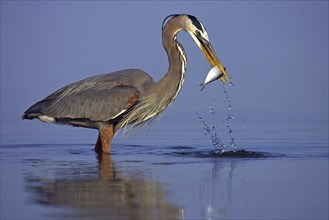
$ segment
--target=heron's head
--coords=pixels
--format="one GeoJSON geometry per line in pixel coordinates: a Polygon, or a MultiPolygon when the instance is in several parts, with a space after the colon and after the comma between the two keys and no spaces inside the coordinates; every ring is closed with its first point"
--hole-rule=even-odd
{"type": "Polygon", "coordinates": [[[194,16],[185,14],[179,14],[177,15],[171,15],[166,18],[163,23],[164,24],[168,18],[172,18],[169,20],[174,20],[174,21],[177,26],[177,32],[180,30],[186,30],[190,35],[203,53],[209,62],[212,67],[217,66],[221,71],[223,75],[222,74],[221,80],[224,82],[229,82],[229,80],[225,69],[221,63],[209,40],[209,38],[206,30],[204,26],[201,21],[194,16]]]}

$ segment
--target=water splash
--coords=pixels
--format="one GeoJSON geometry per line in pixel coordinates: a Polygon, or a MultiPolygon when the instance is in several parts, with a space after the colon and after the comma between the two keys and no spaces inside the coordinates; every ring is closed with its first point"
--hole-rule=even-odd
{"type": "Polygon", "coordinates": [[[204,129],[206,131],[206,135],[208,134],[210,136],[212,143],[215,148],[215,154],[220,154],[224,152],[225,152],[225,146],[222,140],[217,134],[216,127],[215,125],[211,125],[211,127],[208,126],[208,125],[202,117],[197,113],[196,113],[199,120],[203,123],[204,129]]]}
{"type": "MultiPolygon", "coordinates": [[[[226,152],[232,152],[234,153],[238,152],[238,148],[236,144],[231,125],[231,123],[234,118],[232,111],[232,106],[231,99],[230,99],[228,91],[225,85],[223,86],[224,96],[226,100],[227,114],[225,118],[219,120],[218,118],[216,119],[215,111],[213,107],[214,106],[209,105],[208,108],[209,113],[207,117],[207,121],[211,121],[212,123],[210,125],[202,118],[198,112],[196,112],[197,118],[202,122],[204,130],[205,130],[205,135],[209,135],[211,139],[211,141],[215,149],[214,152],[216,154],[222,154],[226,152]],[[229,142],[228,146],[232,149],[231,151],[227,151],[226,148],[227,147],[217,131],[219,127],[225,128],[226,127],[228,131],[229,138],[229,142]]],[[[234,85],[231,80],[229,86],[234,86],[234,85]]]]}
{"type": "MultiPolygon", "coordinates": [[[[237,151],[237,145],[235,143],[235,139],[233,135],[233,131],[231,127],[231,123],[230,122],[234,117],[231,110],[232,108],[231,100],[229,96],[228,92],[224,84],[223,89],[226,98],[227,104],[227,112],[226,125],[228,129],[228,133],[230,138],[230,145],[232,149],[234,152],[237,151]]],[[[230,86],[234,86],[234,84],[232,83],[230,83],[230,86]]]]}

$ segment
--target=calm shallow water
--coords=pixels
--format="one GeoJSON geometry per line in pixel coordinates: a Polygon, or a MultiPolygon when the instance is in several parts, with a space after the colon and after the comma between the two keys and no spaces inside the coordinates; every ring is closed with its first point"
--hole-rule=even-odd
{"type": "MultiPolygon", "coordinates": [[[[243,149],[266,153],[264,157],[251,158],[221,157],[214,155],[212,145],[204,143],[184,145],[160,144],[156,141],[143,140],[150,145],[137,145],[117,143],[113,145],[111,155],[100,156],[93,152],[93,144],[59,144],[49,141],[54,144],[2,144],[1,149],[1,219],[70,219],[74,218],[97,219],[220,219],[224,218],[237,219],[279,219],[328,219],[328,141],[284,139],[274,141],[269,138],[265,140],[242,140],[250,147],[243,149]]],[[[161,134],[166,138],[165,134],[162,130],[161,134]]],[[[171,143],[175,142],[173,137],[171,143]]]]}

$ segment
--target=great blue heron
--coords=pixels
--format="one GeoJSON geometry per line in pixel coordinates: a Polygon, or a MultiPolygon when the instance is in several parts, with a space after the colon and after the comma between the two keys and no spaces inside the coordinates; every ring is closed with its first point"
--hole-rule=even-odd
{"type": "Polygon", "coordinates": [[[22,117],[24,119],[39,119],[45,122],[77,126],[89,128],[98,129],[99,133],[95,148],[95,152],[105,152],[109,153],[113,135],[120,129],[128,125],[136,126],[145,122],[151,119],[159,114],[175,100],[182,86],[185,76],[187,62],[185,52],[182,46],[177,40],[177,33],[182,30],[187,31],[204,54],[212,66],[218,66],[222,72],[221,78],[223,82],[228,81],[226,72],[219,60],[209,41],[208,35],[202,23],[195,16],[184,14],[177,14],[166,17],[162,25],[162,39],[163,45],[167,53],[169,61],[169,66],[168,71],[162,79],[156,82],[146,73],[141,70],[135,69],[131,69],[123,70],[107,74],[93,76],[68,85],[56,91],[27,109],[22,117]]]}

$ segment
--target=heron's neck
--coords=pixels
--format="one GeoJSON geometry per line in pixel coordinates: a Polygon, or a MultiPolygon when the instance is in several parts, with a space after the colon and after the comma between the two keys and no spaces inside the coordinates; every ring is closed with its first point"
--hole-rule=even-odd
{"type": "MultiPolygon", "coordinates": [[[[163,37],[163,45],[166,51],[168,56],[169,66],[168,70],[166,74],[157,84],[157,89],[162,90],[161,94],[170,102],[169,104],[174,101],[180,91],[185,78],[186,68],[187,61],[184,49],[180,43],[178,42],[176,37],[178,31],[173,32],[169,33],[164,32],[163,37]]],[[[171,30],[166,30],[169,31],[171,30]]]]}
{"type": "Polygon", "coordinates": [[[185,77],[186,65],[186,58],[184,50],[182,46],[177,42],[176,38],[176,34],[180,29],[176,27],[176,29],[170,27],[171,29],[168,28],[163,31],[163,44],[168,56],[169,62],[169,66],[167,74],[160,80],[154,84],[150,84],[141,98],[139,103],[135,105],[134,110],[130,112],[123,121],[119,123],[118,127],[120,128],[132,123],[135,125],[140,124],[154,117],[160,113],[174,101],[178,94],[182,86],[185,77]],[[168,30],[177,30],[167,33],[168,30]]]}

